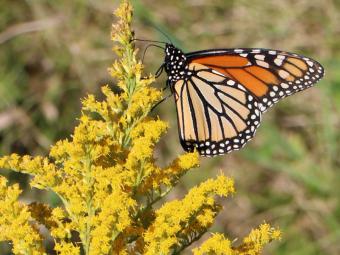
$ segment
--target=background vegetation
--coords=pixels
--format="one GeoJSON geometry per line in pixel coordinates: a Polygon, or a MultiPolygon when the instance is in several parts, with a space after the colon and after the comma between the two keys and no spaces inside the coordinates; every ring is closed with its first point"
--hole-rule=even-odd
{"type": "MultiPolygon", "coordinates": [[[[222,157],[203,159],[201,168],[187,175],[184,182],[171,194],[171,198],[179,197],[199,181],[215,175],[222,169],[228,175],[234,177],[238,194],[226,202],[224,211],[219,216],[214,229],[228,234],[231,239],[235,236],[243,236],[254,226],[266,219],[284,231],[283,241],[272,244],[266,254],[310,255],[323,254],[336,255],[340,253],[339,155],[340,149],[340,6],[340,0],[309,0],[287,1],[176,0],[170,1],[134,0],[136,37],[157,40],[167,40],[154,27],[158,28],[168,34],[176,45],[187,51],[211,48],[248,47],[275,48],[304,54],[320,61],[325,66],[326,76],[316,87],[287,99],[265,114],[263,123],[254,139],[242,150],[222,157]]],[[[112,12],[118,3],[112,0],[90,1],[49,1],[45,0],[29,1],[6,1],[0,3],[0,155],[16,152],[20,154],[45,155],[52,142],[68,136],[75,125],[80,109],[80,99],[90,92],[99,95],[100,86],[107,83],[114,85],[107,72],[113,57],[110,39],[112,12]]],[[[171,128],[158,149],[159,164],[163,165],[182,151],[178,139],[174,101],[170,99],[158,107],[155,113],[168,121],[171,128]]],[[[5,172],[12,182],[19,182],[26,191],[22,196],[23,200],[38,200],[56,205],[60,202],[53,194],[39,192],[27,186],[27,176],[5,172]]],[[[155,47],[147,52],[145,63],[149,72],[154,73],[163,60],[163,53],[155,47]]],[[[157,80],[156,86],[165,86],[165,75],[157,80]]],[[[2,244],[0,254],[8,254],[8,247],[2,244]]],[[[142,48],[146,44],[137,44],[142,48]]]]}

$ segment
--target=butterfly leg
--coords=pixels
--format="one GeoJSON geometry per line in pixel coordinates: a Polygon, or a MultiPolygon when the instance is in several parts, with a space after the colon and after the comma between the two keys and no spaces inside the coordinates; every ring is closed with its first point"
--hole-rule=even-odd
{"type": "Polygon", "coordinates": [[[167,95],[167,96],[163,98],[158,102],[151,108],[151,112],[159,105],[166,100],[172,96],[172,94],[171,94],[167,95]]]}
{"type": "Polygon", "coordinates": [[[155,74],[155,78],[158,78],[162,73],[164,68],[164,64],[162,64],[156,72],[155,74]]]}
{"type": "MultiPolygon", "coordinates": [[[[155,74],[155,78],[158,78],[162,73],[164,69],[164,64],[162,64],[156,72],[155,74]]],[[[162,92],[167,89],[168,85],[169,87],[168,82],[164,88],[162,88],[162,92]]]]}

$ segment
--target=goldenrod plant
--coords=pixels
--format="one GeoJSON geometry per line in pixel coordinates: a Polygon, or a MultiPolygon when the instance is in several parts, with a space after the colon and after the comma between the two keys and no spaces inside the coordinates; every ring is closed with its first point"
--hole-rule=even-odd
{"type": "MultiPolygon", "coordinates": [[[[19,200],[21,190],[17,184],[8,185],[5,177],[0,177],[0,241],[11,242],[13,254],[46,254],[43,243],[46,237],[40,232],[42,225],[46,227],[54,241],[54,249],[57,254],[178,254],[203,236],[212,225],[217,214],[222,210],[222,206],[216,201],[216,197],[225,197],[235,193],[233,180],[221,174],[214,179],[209,179],[192,188],[183,199],[159,203],[176,185],[187,171],[199,166],[199,154],[194,152],[181,155],[164,168],[158,166],[153,156],[154,148],[156,144],[167,129],[167,124],[159,119],[147,117],[151,110],[162,97],[161,91],[151,86],[154,76],[146,77],[142,76],[143,66],[136,56],[137,52],[132,41],[133,33],[131,29],[132,15],[132,7],[128,1],[123,1],[115,13],[118,18],[117,24],[113,25],[112,38],[115,44],[114,51],[118,57],[110,69],[111,76],[116,80],[121,92],[116,94],[107,86],[101,87],[106,99],[98,101],[93,94],[88,96],[82,101],[82,110],[78,125],[70,139],[58,141],[51,149],[48,157],[11,155],[0,158],[0,167],[31,175],[30,186],[40,189],[53,191],[62,200],[62,206],[53,208],[49,205],[35,202],[27,204],[19,200]]],[[[200,247],[192,249],[194,254],[260,254],[264,245],[275,239],[280,239],[280,232],[265,223],[253,231],[238,246],[221,234],[214,233],[200,247]]]]}

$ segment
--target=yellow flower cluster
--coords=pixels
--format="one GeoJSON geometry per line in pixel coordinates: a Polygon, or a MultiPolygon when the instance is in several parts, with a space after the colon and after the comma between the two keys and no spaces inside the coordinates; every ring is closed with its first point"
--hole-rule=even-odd
{"type": "MultiPolygon", "coordinates": [[[[154,148],[156,144],[167,129],[167,124],[156,118],[148,118],[151,108],[163,97],[161,91],[149,85],[155,80],[153,76],[142,78],[143,65],[136,58],[137,52],[134,47],[131,27],[132,15],[132,6],[124,0],[115,14],[120,20],[113,27],[112,38],[115,44],[114,50],[119,57],[110,69],[111,76],[116,79],[121,92],[115,94],[107,85],[101,88],[106,99],[99,101],[92,94],[82,100],[82,114],[71,138],[59,141],[52,147],[48,157],[21,156],[14,154],[0,158],[0,167],[28,174],[33,177],[30,183],[35,188],[52,190],[60,197],[63,206],[52,208],[45,204],[34,203],[27,205],[17,201],[20,191],[17,185],[7,187],[4,177],[0,177],[0,241],[9,241],[13,243],[13,252],[19,254],[41,254],[43,251],[42,238],[36,225],[41,224],[48,229],[55,242],[54,250],[59,254],[177,254],[200,238],[213,223],[217,213],[223,208],[215,201],[216,196],[225,197],[234,192],[233,181],[221,175],[214,179],[210,179],[192,189],[183,199],[165,203],[158,210],[154,210],[154,204],[166,196],[186,172],[199,165],[199,154],[194,152],[181,155],[163,169],[157,165],[153,156],[154,148]],[[74,243],[75,233],[81,239],[74,243]]],[[[260,228],[259,232],[252,233],[241,247],[255,252],[260,251],[263,245],[276,238],[271,230],[260,228]]],[[[230,242],[219,235],[216,235],[195,252],[202,254],[206,251],[222,251],[224,247],[230,247],[230,242]],[[214,244],[220,240],[221,244],[214,249],[214,244]]]]}
{"type": "Polygon", "coordinates": [[[18,185],[8,186],[6,184],[6,179],[0,176],[0,241],[12,240],[13,244],[13,252],[16,254],[40,254],[44,251],[41,244],[41,237],[38,230],[36,225],[31,225],[30,222],[32,219],[28,206],[25,205],[17,201],[18,197],[21,192],[18,185]]]}
{"type": "Polygon", "coordinates": [[[153,223],[145,233],[146,249],[145,254],[169,254],[173,249],[176,253],[183,248],[188,246],[199,238],[202,234],[206,232],[207,228],[211,226],[217,213],[221,208],[214,199],[214,195],[226,196],[234,191],[233,181],[223,176],[219,176],[216,180],[210,179],[201,184],[197,187],[192,188],[182,201],[175,200],[167,203],[158,210],[156,212],[156,217],[153,223]]]}
{"type": "Polygon", "coordinates": [[[218,234],[214,234],[207,240],[198,248],[193,249],[193,251],[194,255],[214,254],[219,255],[234,255],[235,253],[231,246],[231,242],[222,235],[217,233],[218,234]]]}
{"type": "Polygon", "coordinates": [[[243,240],[243,244],[241,245],[237,248],[237,252],[239,252],[235,254],[246,255],[255,255],[260,254],[264,246],[273,240],[280,240],[281,238],[281,233],[279,230],[272,228],[269,224],[263,223],[265,224],[260,225],[258,229],[256,229],[252,230],[250,234],[245,238],[243,240]]]}
{"type": "Polygon", "coordinates": [[[214,254],[219,255],[260,255],[265,245],[274,240],[281,240],[281,232],[278,230],[273,228],[268,224],[264,223],[257,229],[252,230],[248,236],[243,239],[243,243],[237,247],[233,246],[231,241],[227,239],[221,234],[213,234],[212,237],[207,240],[198,248],[193,249],[194,255],[214,254]]]}

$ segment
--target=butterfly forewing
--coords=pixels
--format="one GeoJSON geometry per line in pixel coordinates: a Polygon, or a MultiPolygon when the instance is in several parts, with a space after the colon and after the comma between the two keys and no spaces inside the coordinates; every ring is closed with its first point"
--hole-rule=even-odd
{"type": "Polygon", "coordinates": [[[189,62],[202,64],[213,69],[230,78],[240,83],[254,96],[258,98],[259,102],[259,107],[262,112],[266,110],[280,99],[305,89],[313,85],[323,77],[324,71],[321,65],[316,61],[306,57],[291,53],[276,50],[258,49],[231,49],[227,50],[216,50],[196,52],[187,55],[189,62]]]}

